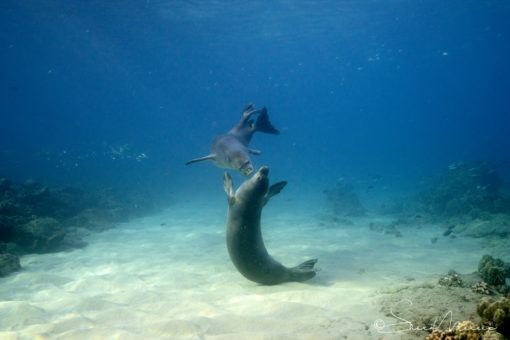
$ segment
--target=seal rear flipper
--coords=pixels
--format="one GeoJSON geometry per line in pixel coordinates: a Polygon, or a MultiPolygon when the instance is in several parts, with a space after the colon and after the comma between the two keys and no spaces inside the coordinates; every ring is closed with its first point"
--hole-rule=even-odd
{"type": "Polygon", "coordinates": [[[280,131],[278,130],[270,123],[267,111],[267,110],[264,106],[264,108],[260,110],[260,113],[255,123],[255,131],[264,132],[266,133],[279,135],[280,131]]]}
{"type": "Polygon", "coordinates": [[[187,162],[186,161],[186,166],[187,165],[198,162],[202,161],[211,160],[215,160],[216,156],[215,154],[211,154],[200,158],[193,159],[187,162]]]}
{"type": "Polygon", "coordinates": [[[249,103],[245,108],[243,111],[242,117],[239,123],[238,122],[238,126],[242,127],[247,126],[245,125],[251,126],[253,122],[250,118],[252,116],[256,114],[260,114],[265,109],[258,109],[260,110],[254,109],[253,103],[249,103]]]}
{"type": "Polygon", "coordinates": [[[253,106],[253,102],[252,104],[251,102],[247,104],[243,111],[243,117],[248,116],[254,111],[253,106]]]}
{"type": "Polygon", "coordinates": [[[289,268],[289,272],[291,280],[289,281],[293,281],[302,282],[308,280],[312,278],[316,275],[317,270],[313,268],[316,263],[317,263],[318,259],[312,259],[307,261],[306,261],[299,265],[295,267],[291,268],[289,268]]]}

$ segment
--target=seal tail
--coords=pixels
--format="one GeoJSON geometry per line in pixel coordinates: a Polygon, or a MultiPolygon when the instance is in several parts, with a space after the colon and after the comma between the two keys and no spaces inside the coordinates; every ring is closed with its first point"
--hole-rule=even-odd
{"type": "Polygon", "coordinates": [[[255,123],[255,129],[254,131],[262,132],[279,135],[280,131],[275,128],[271,123],[268,116],[267,110],[264,106],[264,108],[259,111],[261,111],[255,123]]]}
{"type": "Polygon", "coordinates": [[[316,275],[317,269],[314,269],[314,265],[317,263],[318,259],[312,259],[307,261],[306,261],[299,265],[295,267],[289,269],[291,278],[292,281],[296,281],[301,282],[308,280],[312,278],[316,275]]]}

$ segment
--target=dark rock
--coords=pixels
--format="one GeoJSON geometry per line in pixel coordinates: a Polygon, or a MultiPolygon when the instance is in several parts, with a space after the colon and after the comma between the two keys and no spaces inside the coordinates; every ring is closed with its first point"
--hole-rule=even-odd
{"type": "Polygon", "coordinates": [[[385,229],[385,224],[380,222],[370,222],[369,227],[370,230],[373,231],[383,233],[385,229]]]}
{"type": "Polygon", "coordinates": [[[2,176],[0,176],[0,196],[3,196],[5,192],[6,192],[11,188],[12,184],[12,182],[6,178],[2,176]]]}
{"type": "Polygon", "coordinates": [[[396,237],[402,237],[402,236],[401,232],[395,227],[398,225],[398,222],[394,222],[387,224],[386,224],[379,222],[370,222],[369,227],[370,230],[373,231],[383,233],[388,235],[392,235],[396,237]]]}
{"type": "MultiPolygon", "coordinates": [[[[13,183],[0,175],[0,254],[5,253],[20,255],[31,253],[42,253],[62,250],[70,248],[82,247],[86,244],[81,239],[88,230],[101,231],[112,227],[117,223],[152,212],[161,207],[156,206],[154,197],[151,193],[144,191],[136,191],[131,188],[122,190],[109,188],[86,191],[71,187],[52,187],[33,180],[29,180],[22,184],[13,183]]],[[[163,200],[168,205],[168,197],[163,200]]]]}
{"type": "Polygon", "coordinates": [[[10,254],[0,254],[0,277],[5,276],[20,269],[21,268],[20,263],[18,256],[10,254]]]}
{"type": "Polygon", "coordinates": [[[489,216],[484,219],[467,219],[466,221],[462,221],[459,225],[455,230],[455,232],[460,232],[468,236],[476,238],[490,237],[494,237],[505,238],[510,236],[510,215],[506,214],[498,213],[500,214],[493,214],[489,216]]]}
{"type": "Polygon", "coordinates": [[[57,220],[49,217],[37,217],[24,224],[17,226],[13,233],[12,241],[19,245],[27,251],[29,252],[42,253],[54,251],[60,249],[60,245],[66,234],[65,230],[57,220]]]}
{"type": "Polygon", "coordinates": [[[20,256],[24,254],[24,252],[22,248],[17,245],[17,244],[12,242],[2,243],[0,241],[0,254],[12,254],[18,256],[20,256]]]}
{"type": "Polygon", "coordinates": [[[351,216],[349,217],[364,216],[365,214],[365,210],[361,204],[351,185],[341,182],[337,182],[336,187],[330,190],[325,190],[328,205],[334,214],[342,216],[351,216]]]}
{"type": "Polygon", "coordinates": [[[0,215],[3,216],[15,216],[13,215],[22,216],[27,215],[27,212],[21,204],[12,199],[5,199],[1,201],[0,202],[0,215]]]}

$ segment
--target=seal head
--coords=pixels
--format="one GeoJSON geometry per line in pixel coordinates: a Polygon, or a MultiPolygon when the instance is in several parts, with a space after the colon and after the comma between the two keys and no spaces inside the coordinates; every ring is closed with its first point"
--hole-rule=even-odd
{"type": "MultiPolygon", "coordinates": [[[[263,201],[268,190],[269,184],[269,180],[268,176],[269,172],[269,168],[266,166],[262,166],[250,179],[245,181],[239,188],[236,193],[236,199],[240,200],[251,206],[257,206],[266,204],[263,201]]],[[[281,182],[286,184],[287,183],[285,182],[281,182]]]]}

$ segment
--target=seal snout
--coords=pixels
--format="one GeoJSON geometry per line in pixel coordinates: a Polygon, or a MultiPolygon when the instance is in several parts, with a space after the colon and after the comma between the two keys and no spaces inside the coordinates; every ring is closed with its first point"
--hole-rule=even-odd
{"type": "Polygon", "coordinates": [[[248,176],[252,174],[254,170],[252,166],[251,165],[247,165],[249,166],[243,167],[242,169],[238,170],[246,176],[248,176]]]}
{"type": "Polygon", "coordinates": [[[262,177],[267,177],[269,172],[269,167],[265,166],[263,166],[258,170],[258,174],[262,177]]]}

